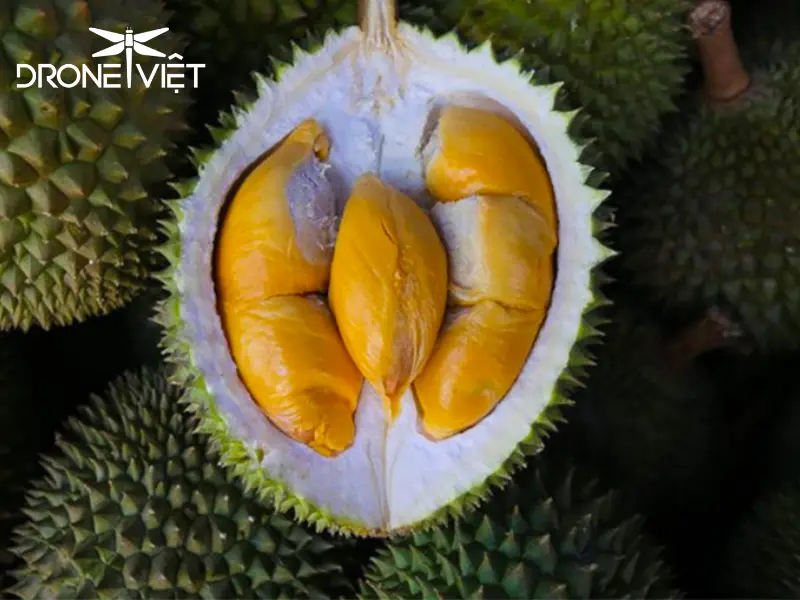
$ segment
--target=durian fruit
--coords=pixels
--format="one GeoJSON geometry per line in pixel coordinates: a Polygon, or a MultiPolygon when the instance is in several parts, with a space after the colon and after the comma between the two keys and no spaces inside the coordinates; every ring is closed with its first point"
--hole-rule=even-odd
{"type": "Polygon", "coordinates": [[[730,8],[724,1],[708,0],[698,5],[690,19],[697,38],[705,76],[704,98],[694,98],[678,120],[669,124],[651,159],[630,173],[628,182],[619,185],[617,242],[623,274],[647,301],[673,315],[689,314],[717,305],[737,321],[759,351],[771,354],[800,347],[800,333],[800,185],[800,42],[789,36],[743,47],[741,61],[730,28],[730,8]]]}
{"type": "Polygon", "coordinates": [[[759,598],[782,598],[791,599],[800,597],[800,493],[800,480],[796,477],[778,486],[768,489],[759,499],[749,513],[734,531],[724,559],[724,567],[719,577],[727,597],[759,598]]]}
{"type": "Polygon", "coordinates": [[[590,149],[600,150],[592,158],[594,164],[615,175],[646,149],[649,140],[658,133],[662,116],[675,111],[674,99],[680,94],[688,68],[687,46],[690,40],[682,23],[693,2],[682,0],[644,0],[632,3],[625,0],[429,0],[408,0],[401,3],[400,16],[415,24],[432,28],[437,34],[446,33],[454,24],[460,36],[469,43],[478,44],[491,40],[502,57],[517,55],[524,68],[532,70],[538,83],[566,82],[560,102],[584,109],[580,134],[597,142],[590,149]]]}
{"type": "Polygon", "coordinates": [[[324,598],[349,593],[337,560],[347,545],[314,533],[259,502],[231,473],[218,465],[218,457],[205,437],[194,433],[193,419],[180,408],[181,390],[168,382],[164,369],[148,369],[125,373],[111,383],[103,397],[96,396],[67,422],[57,441],[57,451],[43,458],[47,476],[30,484],[25,512],[27,520],[16,529],[13,551],[24,563],[14,574],[18,581],[8,592],[25,600],[57,598],[324,598]]]}
{"type": "Polygon", "coordinates": [[[518,474],[513,483],[493,497],[481,511],[428,532],[417,532],[390,540],[372,561],[361,584],[361,598],[493,598],[673,598],[683,596],[673,586],[671,569],[660,559],[660,549],[642,529],[643,519],[625,507],[618,492],[604,489],[584,470],[558,467],[535,460],[530,467],[518,474]]]}
{"type": "MultiPolygon", "coordinates": [[[[62,326],[106,313],[127,303],[138,293],[153,267],[152,245],[157,241],[157,219],[163,208],[156,197],[165,191],[158,188],[170,175],[165,156],[185,127],[183,115],[189,100],[185,89],[179,94],[155,81],[147,90],[135,74],[130,88],[123,82],[120,88],[102,90],[89,77],[85,86],[52,88],[46,83],[19,89],[15,85],[29,80],[26,72],[18,83],[13,74],[16,64],[88,65],[94,73],[100,63],[121,63],[125,54],[96,60],[91,54],[109,46],[109,41],[89,31],[89,27],[124,33],[127,26],[141,32],[162,28],[168,18],[160,2],[151,0],[134,3],[117,0],[54,1],[11,0],[0,7],[0,35],[4,39],[0,93],[0,329],[62,326]]],[[[184,42],[168,31],[152,42],[153,48],[168,55],[182,51],[184,42]]],[[[154,59],[136,54],[136,61],[146,73],[154,59]]]]}
{"type": "MultiPolygon", "coordinates": [[[[214,131],[218,145],[196,153],[198,177],[179,186],[184,197],[172,204],[176,218],[164,225],[169,241],[162,249],[171,266],[160,277],[171,294],[161,307],[159,320],[165,327],[164,349],[175,368],[175,381],[187,386],[200,429],[212,437],[224,463],[264,498],[320,529],[375,536],[432,525],[445,517],[469,511],[541,445],[585,366],[584,341],[595,336],[592,313],[604,300],[596,291],[597,268],[611,253],[598,238],[607,225],[600,206],[608,193],[597,188],[593,169],[579,162],[583,146],[568,133],[575,114],[553,108],[560,84],[537,85],[514,59],[499,64],[488,44],[467,52],[453,35],[438,38],[396,19],[392,0],[363,0],[361,26],[326,35],[326,42],[310,54],[298,50],[276,82],[259,79],[258,99],[237,108],[214,131]],[[395,416],[387,408],[364,365],[389,347],[390,321],[413,348],[393,353],[389,369],[409,379],[441,336],[432,335],[444,291],[453,299],[452,277],[446,274],[454,255],[441,231],[437,231],[444,254],[426,224],[435,205],[464,202],[472,196],[514,196],[542,210],[541,239],[557,242],[535,246],[539,262],[551,261],[551,270],[530,269],[527,276],[545,278],[526,290],[549,290],[540,305],[542,323],[509,389],[489,413],[464,430],[439,441],[426,436],[413,390],[414,380],[398,400],[395,416]],[[228,214],[240,200],[284,216],[270,220],[270,231],[281,239],[282,260],[265,249],[251,269],[231,270],[239,284],[261,286],[253,303],[314,301],[332,312],[333,323],[313,325],[300,312],[274,327],[254,324],[247,334],[273,348],[270,364],[259,376],[269,380],[270,415],[246,380],[250,366],[239,364],[232,352],[243,341],[227,329],[220,270],[231,264],[219,260],[228,214]],[[345,304],[358,295],[372,294],[371,314],[355,315],[345,304]],[[238,194],[265,171],[273,172],[260,193],[238,194]],[[362,379],[357,399],[351,371],[343,366],[349,356],[362,379]],[[336,264],[339,252],[356,254],[362,265],[336,264]],[[310,271],[324,264],[332,247],[332,268],[310,279],[310,271]],[[310,447],[308,441],[323,437],[337,448],[310,447]],[[331,218],[328,194],[334,195],[336,224],[324,226],[331,218]],[[446,126],[450,118],[461,119],[463,134],[446,126]],[[273,273],[287,287],[267,289],[273,273]],[[293,419],[300,426],[291,432],[279,425],[293,419]],[[348,354],[333,351],[340,337],[348,354]],[[301,266],[286,270],[281,260],[301,266]],[[345,433],[330,431],[334,421],[345,433]]],[[[480,339],[463,350],[480,358],[480,339]]],[[[467,373],[475,386],[487,385],[479,373],[467,373]]],[[[258,255],[263,249],[242,244],[240,250],[258,255]]],[[[244,220],[255,229],[261,222],[244,220]]]]}
{"type": "Polygon", "coordinates": [[[686,512],[707,503],[720,471],[719,452],[723,445],[724,408],[709,377],[697,363],[699,357],[712,350],[726,347],[730,343],[729,332],[718,315],[712,314],[674,333],[667,333],[650,312],[636,304],[634,299],[615,292],[612,296],[615,305],[606,313],[609,324],[603,327],[604,343],[596,352],[595,366],[589,368],[585,387],[576,394],[576,402],[564,412],[568,422],[555,441],[580,462],[588,465],[604,475],[611,484],[622,489],[636,501],[638,509],[662,524],[682,519],[686,512]]]}

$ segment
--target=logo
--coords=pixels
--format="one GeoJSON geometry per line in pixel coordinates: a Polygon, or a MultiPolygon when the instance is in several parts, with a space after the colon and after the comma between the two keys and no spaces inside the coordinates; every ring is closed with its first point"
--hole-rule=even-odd
{"type": "MultiPolygon", "coordinates": [[[[185,70],[192,70],[192,86],[197,89],[199,68],[204,68],[206,64],[185,64],[181,62],[183,58],[180,54],[174,53],[167,57],[164,53],[144,44],[170,30],[167,27],[135,34],[129,26],[123,34],[91,27],[89,31],[111,42],[111,46],[91,54],[96,58],[125,54],[126,77],[125,82],[127,88],[131,88],[134,81],[134,69],[146,88],[150,88],[158,76],[162,88],[172,89],[177,93],[185,87],[183,81],[186,76],[185,70]],[[134,54],[165,58],[172,62],[155,64],[148,73],[134,61],[134,54]]],[[[42,63],[35,67],[25,64],[17,64],[17,89],[24,89],[35,85],[41,89],[46,84],[54,88],[86,87],[89,79],[97,86],[103,89],[121,88],[123,84],[113,81],[121,78],[121,73],[114,71],[120,69],[120,64],[112,63],[98,64],[95,70],[84,64],[79,67],[71,64],[55,65],[42,63]],[[23,71],[27,71],[30,76],[30,80],[22,84],[23,71]]]]}

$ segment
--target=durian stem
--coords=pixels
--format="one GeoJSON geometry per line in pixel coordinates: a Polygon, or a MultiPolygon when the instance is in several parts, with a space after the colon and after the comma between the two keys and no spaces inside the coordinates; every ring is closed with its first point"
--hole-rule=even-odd
{"type": "Polygon", "coordinates": [[[741,351],[746,351],[742,338],[742,331],[725,315],[719,309],[711,308],[702,318],[688,326],[668,340],[665,346],[665,356],[667,363],[677,370],[683,366],[691,363],[708,352],[719,349],[735,347],[741,351]]]}
{"type": "Polygon", "coordinates": [[[396,0],[359,0],[359,24],[367,39],[371,40],[381,49],[391,44],[391,40],[394,38],[397,21],[396,0]]]}
{"type": "Polygon", "coordinates": [[[735,100],[749,88],[751,79],[741,60],[731,27],[731,6],[726,0],[703,0],[692,11],[689,18],[690,26],[697,43],[705,79],[704,88],[708,100],[712,106],[725,105],[735,100]]]}

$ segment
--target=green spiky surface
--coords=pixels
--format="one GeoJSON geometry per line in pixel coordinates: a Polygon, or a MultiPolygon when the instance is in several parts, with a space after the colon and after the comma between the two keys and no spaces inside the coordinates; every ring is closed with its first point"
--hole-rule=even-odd
{"type": "Polygon", "coordinates": [[[735,532],[726,557],[725,567],[720,579],[727,594],[745,598],[779,598],[794,599],[800,597],[800,478],[769,491],[762,496],[735,532]]]}
{"type": "Polygon", "coordinates": [[[627,0],[430,0],[423,2],[409,0],[400,4],[400,17],[413,23],[430,28],[441,34],[453,27],[468,43],[481,43],[489,38],[502,57],[523,53],[520,59],[526,69],[534,70],[538,82],[564,81],[565,106],[582,108],[580,134],[594,140],[592,162],[603,170],[616,175],[630,159],[641,155],[649,139],[659,131],[661,116],[675,110],[674,99],[679,93],[688,69],[686,61],[688,42],[683,22],[691,3],[684,0],[648,0],[632,3],[627,0]]]}
{"type": "MultiPolygon", "coordinates": [[[[161,208],[153,195],[170,174],[165,161],[172,137],[184,128],[182,118],[189,96],[158,86],[102,90],[89,80],[86,88],[15,88],[15,65],[47,63],[97,66],[98,62],[119,63],[124,55],[95,60],[90,56],[110,43],[87,30],[91,26],[122,33],[128,25],[141,32],[164,26],[167,17],[158,1],[149,0],[133,3],[116,0],[13,0],[0,4],[0,147],[0,329],[63,326],[124,306],[137,292],[150,270],[148,250],[156,239],[154,216],[161,208]]],[[[153,47],[168,54],[183,50],[183,42],[169,32],[152,41],[153,47]]],[[[146,73],[151,59],[136,56],[146,73]]]]}
{"type": "Polygon", "coordinates": [[[10,591],[24,599],[77,598],[319,598],[349,590],[336,560],[343,550],[333,540],[314,534],[255,500],[219,463],[204,437],[193,432],[193,419],[179,408],[180,390],[168,383],[164,370],[146,370],[125,374],[111,383],[104,399],[97,396],[66,424],[64,435],[57,440],[58,452],[43,459],[47,477],[32,484],[28,494],[27,522],[17,529],[14,551],[25,563],[16,574],[20,581],[10,591]]]}
{"type": "Polygon", "coordinates": [[[623,274],[651,304],[671,313],[696,312],[716,305],[729,312],[761,351],[769,353],[800,348],[800,136],[800,43],[774,40],[744,47],[743,58],[754,77],[754,85],[735,107],[716,113],[699,102],[692,103],[679,118],[669,124],[653,158],[632,173],[616,198],[619,209],[618,246],[622,253],[623,274]]]}
{"type": "Polygon", "coordinates": [[[174,12],[169,25],[188,36],[191,42],[187,50],[187,59],[207,64],[202,73],[204,111],[196,117],[202,124],[215,119],[220,110],[227,110],[233,101],[232,91],[252,91],[251,73],[258,72],[270,76],[274,69],[274,60],[291,61],[291,44],[296,43],[308,48],[313,37],[321,39],[330,28],[340,28],[357,24],[357,0],[167,0],[168,7],[174,12]]]}
{"type": "Polygon", "coordinates": [[[672,574],[659,557],[660,549],[641,531],[642,519],[620,507],[618,493],[602,489],[584,472],[571,469],[549,469],[538,460],[518,474],[514,482],[498,493],[477,513],[447,524],[436,530],[394,539],[372,562],[361,585],[361,596],[368,598],[421,598],[433,600],[441,598],[658,598],[681,597],[671,584],[672,574]]]}
{"type": "Polygon", "coordinates": [[[703,491],[712,486],[716,465],[716,451],[720,443],[720,423],[723,418],[722,407],[707,376],[690,363],[670,367],[663,352],[670,340],[653,317],[627,299],[614,296],[614,307],[609,311],[603,346],[597,350],[596,366],[590,369],[585,388],[577,394],[575,403],[566,414],[568,424],[563,432],[572,452],[601,472],[615,485],[622,487],[638,500],[642,510],[653,508],[653,503],[665,504],[672,509],[693,505],[703,491]]]}
{"type": "MultiPolygon", "coordinates": [[[[274,477],[260,466],[264,451],[252,447],[250,440],[239,439],[232,434],[203,373],[196,363],[192,346],[184,332],[181,308],[182,285],[180,269],[183,241],[181,237],[184,214],[181,203],[194,192],[197,181],[196,177],[173,184],[181,198],[168,202],[174,217],[162,222],[164,235],[167,241],[159,250],[170,265],[157,276],[167,291],[167,298],[159,304],[156,320],[164,329],[162,348],[165,360],[173,367],[171,380],[187,390],[188,409],[198,417],[198,430],[208,435],[214,442],[224,464],[256,490],[263,501],[272,503],[281,511],[293,515],[295,519],[313,526],[318,531],[329,531],[345,535],[374,536],[384,533],[367,528],[359,521],[335,517],[326,509],[296,494],[282,481],[274,477]]],[[[487,498],[492,489],[504,486],[513,474],[525,464],[526,458],[540,451],[544,440],[562,420],[562,408],[572,402],[571,395],[581,384],[587,366],[592,364],[591,346],[599,340],[597,311],[609,302],[599,289],[606,280],[602,264],[615,253],[603,244],[612,220],[602,201],[608,193],[598,187],[605,177],[601,171],[586,165],[586,185],[595,186],[601,202],[594,214],[592,222],[593,236],[606,257],[590,271],[592,299],[583,310],[581,324],[569,357],[546,405],[531,426],[530,432],[504,462],[483,483],[465,491],[454,501],[430,515],[428,519],[415,523],[413,529],[421,530],[430,529],[450,518],[469,514],[487,498]]],[[[199,174],[218,147],[233,134],[237,126],[235,114],[246,112],[253,102],[241,96],[230,113],[221,113],[218,126],[210,128],[216,146],[195,150],[193,161],[199,174]]],[[[253,76],[263,87],[280,84],[282,74],[290,69],[290,65],[282,65],[271,82],[259,75],[253,76]]],[[[522,71],[522,65],[510,58],[509,62],[522,71]]],[[[317,52],[321,46],[309,48],[308,53],[317,52]]],[[[295,53],[306,52],[295,47],[295,53]]]]}

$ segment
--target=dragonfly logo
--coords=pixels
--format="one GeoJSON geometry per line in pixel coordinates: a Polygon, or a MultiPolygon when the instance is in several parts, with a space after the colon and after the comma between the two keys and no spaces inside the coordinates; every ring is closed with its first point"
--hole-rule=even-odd
{"type": "MultiPolygon", "coordinates": [[[[166,27],[146,32],[134,33],[131,28],[127,28],[124,34],[92,27],[88,30],[114,44],[91,55],[96,58],[118,55],[124,52],[126,72],[125,84],[128,89],[134,86],[134,73],[148,89],[157,80],[163,88],[172,89],[177,93],[186,86],[184,82],[187,70],[192,72],[192,86],[197,89],[199,69],[204,68],[206,64],[185,64],[181,62],[183,58],[180,54],[174,53],[167,57],[164,53],[144,44],[170,30],[166,27]],[[134,54],[164,58],[171,62],[154,64],[148,74],[134,59],[134,54]]],[[[122,75],[119,71],[121,65],[114,63],[97,64],[94,71],[90,65],[77,66],[70,64],[57,65],[49,64],[38,64],[36,68],[26,64],[17,64],[17,90],[35,86],[41,88],[46,84],[54,88],[87,87],[87,81],[91,81],[102,89],[119,88],[123,85],[117,81],[122,75]],[[29,74],[30,80],[22,83],[23,71],[29,74]]]]}

